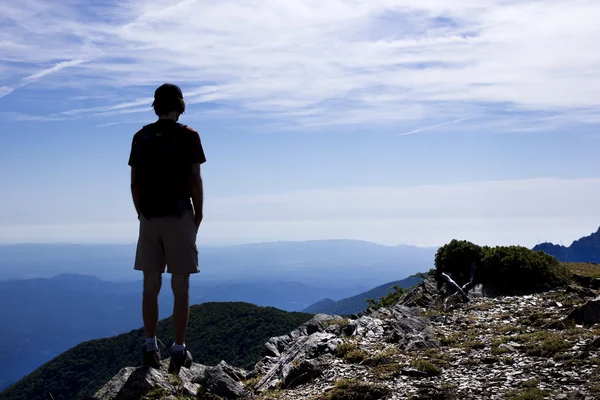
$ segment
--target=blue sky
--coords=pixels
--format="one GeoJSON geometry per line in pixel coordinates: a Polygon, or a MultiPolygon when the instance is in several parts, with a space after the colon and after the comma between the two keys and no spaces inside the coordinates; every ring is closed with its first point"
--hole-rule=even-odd
{"type": "Polygon", "coordinates": [[[78,1],[10,0],[0,3],[0,243],[37,242],[135,242],[137,225],[129,193],[128,157],[132,136],[140,126],[155,120],[150,106],[154,89],[165,81],[180,84],[189,108],[181,120],[199,130],[208,160],[202,169],[206,194],[205,219],[198,240],[206,244],[337,238],[363,239],[388,244],[440,245],[456,237],[483,244],[521,244],[531,246],[541,240],[569,242],[599,227],[600,163],[596,150],[600,144],[600,56],[597,51],[599,5],[598,1],[482,1],[451,5],[441,0],[303,1],[180,1],[165,9],[163,2],[145,0],[88,2],[78,1]]]}

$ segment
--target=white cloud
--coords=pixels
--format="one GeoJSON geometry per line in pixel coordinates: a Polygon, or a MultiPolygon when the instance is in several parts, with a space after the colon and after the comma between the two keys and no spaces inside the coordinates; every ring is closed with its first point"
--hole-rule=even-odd
{"type": "MultiPolygon", "coordinates": [[[[600,178],[588,179],[540,179],[476,182],[447,185],[432,185],[400,188],[386,187],[362,187],[212,198],[207,196],[204,209],[205,217],[199,239],[203,243],[220,243],[341,238],[360,239],[388,244],[441,245],[454,238],[463,238],[482,244],[517,244],[532,246],[541,241],[570,242],[597,229],[600,224],[600,211],[593,199],[600,198],[600,178]]],[[[63,202],[47,202],[34,208],[38,213],[28,213],[29,222],[21,215],[10,214],[5,210],[13,210],[16,202],[28,209],[28,199],[0,199],[0,242],[39,241],[134,242],[137,234],[134,213],[125,191],[112,194],[109,202],[105,202],[101,211],[90,213],[88,200],[75,196],[67,208],[63,202]]]]}
{"type": "MultiPolygon", "coordinates": [[[[517,1],[491,0],[450,2],[439,0],[326,0],[267,0],[256,2],[241,0],[184,0],[167,7],[155,0],[116,2],[90,8],[82,1],[52,2],[45,0],[9,0],[0,5],[4,32],[0,34],[0,69],[11,60],[35,65],[67,59],[90,59],[70,76],[43,80],[48,87],[74,86],[87,93],[100,88],[123,89],[123,104],[105,104],[109,108],[132,107],[144,86],[147,91],[166,80],[180,83],[186,93],[201,90],[205,85],[215,89],[194,101],[216,101],[232,109],[274,118],[294,126],[320,126],[346,123],[365,124],[411,121],[431,125],[462,118],[485,118],[509,107],[525,115],[528,110],[542,110],[568,116],[575,110],[600,106],[600,55],[597,50],[600,4],[597,0],[527,0],[517,1]]],[[[5,78],[7,88],[20,79],[17,75],[5,78]]],[[[583,122],[598,123],[597,117],[583,122]]],[[[78,110],[85,115],[95,110],[78,110]]]]}
{"type": "Polygon", "coordinates": [[[48,75],[56,73],[66,68],[73,67],[81,64],[85,61],[81,60],[71,60],[57,63],[53,66],[37,72],[23,78],[17,83],[10,85],[0,86],[0,98],[1,98],[24,86],[28,85],[41,79],[48,75]]]}

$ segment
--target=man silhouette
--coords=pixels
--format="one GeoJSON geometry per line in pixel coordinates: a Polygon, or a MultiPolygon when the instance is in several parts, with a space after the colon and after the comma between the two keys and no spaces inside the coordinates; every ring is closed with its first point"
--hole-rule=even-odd
{"type": "Polygon", "coordinates": [[[143,364],[155,368],[160,368],[161,354],[157,344],[156,333],[158,318],[158,298],[165,269],[171,274],[171,284],[174,297],[173,317],[175,341],[171,348],[169,372],[179,373],[181,366],[189,368],[192,362],[192,356],[185,346],[185,339],[189,314],[189,275],[199,272],[196,242],[197,233],[203,217],[203,186],[199,168],[206,160],[198,131],[177,122],[186,109],[180,87],[172,84],[164,84],[156,89],[152,106],[158,118],[156,122],[146,125],[134,135],[128,164],[131,168],[131,193],[139,221],[139,233],[134,268],[143,272],[143,293],[142,310],[146,340],[143,350],[143,364]]]}

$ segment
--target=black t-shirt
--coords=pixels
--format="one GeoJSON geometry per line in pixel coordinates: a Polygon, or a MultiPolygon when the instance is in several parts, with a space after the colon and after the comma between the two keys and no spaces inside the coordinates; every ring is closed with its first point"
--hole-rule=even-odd
{"type": "Polygon", "coordinates": [[[146,218],[179,215],[186,209],[192,209],[191,196],[191,190],[189,182],[189,171],[191,165],[205,163],[206,159],[198,132],[188,126],[180,124],[172,120],[158,120],[157,122],[145,126],[134,135],[128,164],[136,170],[136,175],[140,189],[140,206],[142,215],[146,218]]]}

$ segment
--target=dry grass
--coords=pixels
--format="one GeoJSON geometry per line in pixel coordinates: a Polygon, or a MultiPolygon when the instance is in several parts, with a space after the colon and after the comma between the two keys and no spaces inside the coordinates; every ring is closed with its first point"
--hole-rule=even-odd
{"type": "Polygon", "coordinates": [[[355,342],[346,341],[339,344],[336,350],[338,356],[342,358],[346,361],[350,363],[359,363],[363,361],[368,355],[361,349],[358,346],[355,342]]]}
{"type": "Polygon", "coordinates": [[[562,264],[568,268],[568,269],[574,273],[595,278],[600,278],[600,264],[592,263],[574,263],[568,262],[562,264]]]}
{"type": "Polygon", "coordinates": [[[392,392],[387,386],[365,383],[357,380],[345,379],[336,382],[335,386],[332,390],[314,398],[314,400],[377,400],[385,398],[392,392]]]}

